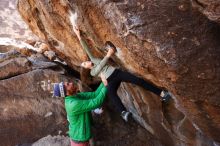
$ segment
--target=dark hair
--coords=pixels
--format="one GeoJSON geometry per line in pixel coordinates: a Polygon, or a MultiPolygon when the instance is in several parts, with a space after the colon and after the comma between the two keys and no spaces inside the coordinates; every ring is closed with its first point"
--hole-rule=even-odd
{"type": "Polygon", "coordinates": [[[113,48],[115,52],[117,51],[115,46],[112,42],[108,41],[106,41],[105,44],[106,48],[109,47],[113,48]]]}
{"type": "MultiPolygon", "coordinates": [[[[71,80],[66,81],[69,83],[72,82],[74,87],[75,87],[79,86],[77,85],[78,83],[79,82],[74,79],[73,81],[71,80]]],[[[69,95],[67,95],[67,90],[65,85],[63,85],[64,93],[65,97],[69,95]]],[[[77,89],[73,91],[74,93],[75,94],[79,91],[77,89]]]]}
{"type": "Polygon", "coordinates": [[[80,78],[83,83],[88,84],[92,82],[92,76],[90,75],[90,71],[92,70],[82,67],[80,69],[80,78]]]}

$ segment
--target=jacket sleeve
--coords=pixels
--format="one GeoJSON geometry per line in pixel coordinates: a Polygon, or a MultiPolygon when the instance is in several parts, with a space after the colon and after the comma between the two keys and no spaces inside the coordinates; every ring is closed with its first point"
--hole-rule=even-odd
{"type": "Polygon", "coordinates": [[[96,64],[96,67],[91,70],[91,75],[94,76],[98,76],[101,71],[103,68],[107,63],[109,59],[109,57],[105,56],[97,66],[96,64]]]}
{"type": "Polygon", "coordinates": [[[90,49],[85,41],[86,40],[80,39],[80,43],[84,50],[87,54],[89,57],[91,61],[95,58],[91,52],[90,49]]]}
{"type": "Polygon", "coordinates": [[[97,91],[91,92],[81,92],[76,95],[81,99],[91,99],[96,97],[102,89],[104,85],[102,82],[97,89],[95,90],[97,91]]]}
{"type": "Polygon", "coordinates": [[[87,112],[97,108],[100,107],[104,100],[106,96],[107,88],[102,84],[101,83],[101,88],[98,93],[98,89],[94,92],[84,92],[84,96],[92,97],[91,98],[92,99],[80,100],[75,100],[75,101],[70,103],[72,107],[75,107],[73,108],[72,109],[72,114],[75,115],[87,112]],[[96,97],[93,98],[93,96],[94,96],[96,97]]]}

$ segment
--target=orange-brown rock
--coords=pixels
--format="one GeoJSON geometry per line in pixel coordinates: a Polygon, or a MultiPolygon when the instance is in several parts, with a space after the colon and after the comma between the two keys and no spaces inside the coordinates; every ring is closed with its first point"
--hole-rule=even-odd
{"type": "Polygon", "coordinates": [[[196,9],[192,6],[190,1],[186,0],[174,0],[170,1],[152,0],[130,0],[126,1],[114,0],[109,0],[103,1],[99,0],[83,1],[79,0],[73,1],[55,1],[33,0],[18,0],[18,8],[20,13],[33,32],[52,46],[54,51],[74,69],[78,69],[78,65],[85,59],[85,53],[82,49],[72,30],[72,26],[69,17],[69,10],[78,14],[78,24],[84,35],[89,41],[94,53],[97,57],[103,57],[106,53],[101,49],[105,41],[110,40],[117,46],[118,51],[113,59],[116,64],[129,71],[140,76],[158,86],[163,87],[169,90],[173,93],[173,100],[167,105],[161,104],[160,99],[150,93],[132,85],[123,85],[120,89],[120,95],[127,108],[131,111],[137,121],[160,140],[165,145],[200,145],[204,143],[208,145],[218,145],[220,142],[220,101],[218,98],[220,95],[220,54],[219,47],[220,27],[216,24],[211,22],[196,9]]]}

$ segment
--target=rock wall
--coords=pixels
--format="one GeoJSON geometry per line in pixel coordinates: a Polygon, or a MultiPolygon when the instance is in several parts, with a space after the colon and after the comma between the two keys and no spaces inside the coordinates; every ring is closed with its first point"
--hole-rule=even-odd
{"type": "Polygon", "coordinates": [[[57,136],[51,137],[53,136],[49,135],[48,136],[43,138],[32,144],[34,146],[46,146],[50,145],[55,146],[68,146],[70,145],[70,141],[68,137],[61,136],[57,136]]]}
{"type": "Polygon", "coordinates": [[[49,134],[65,134],[67,130],[66,125],[66,116],[62,99],[53,98],[52,96],[51,89],[52,83],[61,81],[62,80],[67,80],[68,78],[63,75],[63,70],[56,64],[51,62],[41,55],[39,54],[33,54],[30,56],[25,56],[16,51],[11,50],[10,52],[4,53],[0,55],[0,124],[0,145],[9,146],[17,145],[23,143],[29,143],[35,141],[40,138],[49,134]]]}
{"type": "Polygon", "coordinates": [[[80,63],[87,59],[75,35],[73,34],[69,11],[73,13],[77,13],[77,23],[87,39],[94,53],[98,57],[102,57],[106,54],[102,48],[105,41],[110,40],[117,46],[118,53],[112,58],[115,64],[147,80],[160,87],[166,88],[173,93],[173,100],[167,105],[161,103],[158,97],[138,87],[128,84],[123,84],[120,89],[120,95],[127,108],[132,112],[136,120],[144,127],[159,139],[163,145],[218,145],[220,142],[220,101],[218,98],[220,94],[219,90],[220,80],[220,43],[219,41],[220,29],[219,25],[210,21],[202,14],[187,0],[169,0],[165,1],[157,0],[92,0],[88,1],[72,0],[49,1],[39,0],[18,0],[18,8],[21,15],[34,33],[53,47],[53,49],[68,65],[77,70],[80,63]]]}
{"type": "Polygon", "coordinates": [[[192,3],[194,7],[198,8],[198,10],[199,10],[211,20],[216,22],[220,23],[220,1],[216,0],[192,0],[192,3]]]}

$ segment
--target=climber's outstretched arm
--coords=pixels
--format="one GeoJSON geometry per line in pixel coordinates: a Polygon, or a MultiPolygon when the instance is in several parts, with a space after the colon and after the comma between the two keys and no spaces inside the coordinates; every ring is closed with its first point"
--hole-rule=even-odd
{"type": "Polygon", "coordinates": [[[95,58],[91,52],[90,49],[86,43],[82,38],[80,34],[80,31],[78,27],[77,26],[73,26],[73,29],[75,33],[77,36],[77,37],[79,40],[81,44],[81,45],[86,52],[89,57],[91,61],[95,58]]]}

